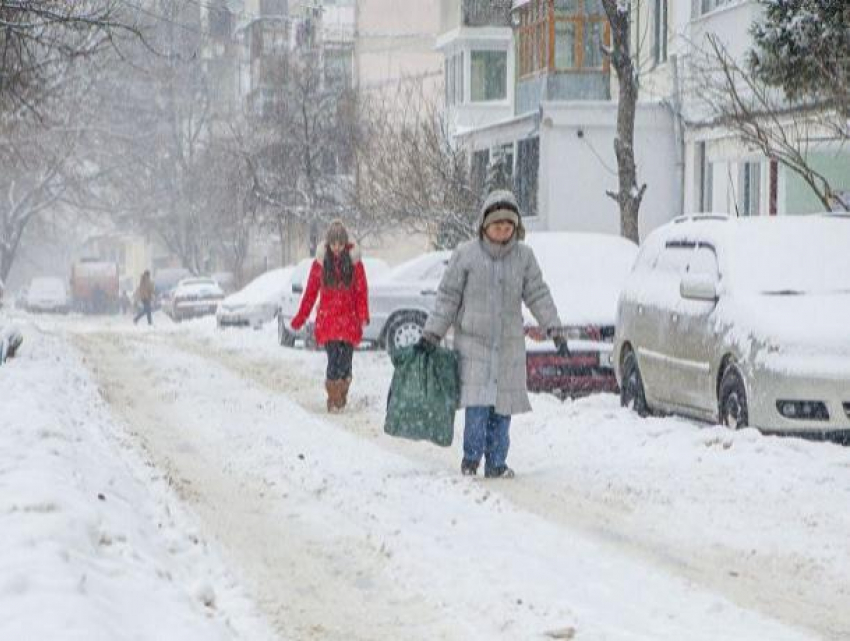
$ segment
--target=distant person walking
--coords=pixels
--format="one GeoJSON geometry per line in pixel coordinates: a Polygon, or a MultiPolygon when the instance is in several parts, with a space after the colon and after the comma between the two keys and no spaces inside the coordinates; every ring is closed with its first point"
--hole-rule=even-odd
{"type": "Polygon", "coordinates": [[[499,190],[489,194],[480,213],[477,239],[462,244],[455,251],[439,286],[435,310],[428,318],[418,349],[432,350],[454,324],[454,347],[460,356],[461,406],[465,408],[464,450],[461,471],[464,475],[476,475],[482,456],[485,460],[485,476],[510,478],[515,474],[506,464],[510,441],[511,415],[532,410],[527,394],[525,341],[522,311],[523,302],[554,341],[561,355],[568,355],[567,342],[560,333],[561,323],[554,302],[532,249],[522,242],[525,232],[515,197],[511,192],[499,190]]]}
{"type": "Polygon", "coordinates": [[[369,324],[368,285],[359,247],[349,240],[348,232],[341,221],[334,221],[327,230],[325,241],[317,250],[298,312],[291,322],[292,329],[298,331],[307,322],[318,297],[319,301],[315,325],[315,340],[321,346],[325,346],[328,358],[325,386],[327,394],[327,409],[331,412],[341,411],[346,405],[348,393],[352,379],[353,350],[362,340],[363,326],[369,324]]]}
{"type": "Polygon", "coordinates": [[[146,315],[148,324],[152,326],[152,305],[154,294],[154,287],[149,270],[146,270],[141,277],[140,282],[135,294],[135,298],[141,306],[141,309],[134,318],[134,324],[137,324],[140,319],[146,315]]]}

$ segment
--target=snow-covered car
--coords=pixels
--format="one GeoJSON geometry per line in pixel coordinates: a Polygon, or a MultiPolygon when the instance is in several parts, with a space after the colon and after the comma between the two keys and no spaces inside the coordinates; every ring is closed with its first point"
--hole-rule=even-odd
{"type": "Polygon", "coordinates": [[[369,299],[371,322],[364,330],[364,339],[391,352],[399,348],[416,343],[420,338],[428,315],[433,309],[436,299],[436,292],[451,255],[450,251],[439,251],[426,253],[399,265],[387,273],[385,277],[370,286],[369,299]]]}
{"type": "MultiPolygon", "coordinates": [[[[177,268],[161,268],[156,270],[153,277],[155,294],[154,303],[154,309],[162,308],[170,316],[172,309],[172,298],[175,288],[181,280],[191,277],[191,272],[187,269],[179,267],[177,268]]],[[[134,285],[138,287],[138,280],[134,285]]]]}
{"type": "MultiPolygon", "coordinates": [[[[291,279],[290,285],[284,293],[278,315],[278,337],[281,345],[289,347],[294,346],[296,340],[302,340],[310,347],[314,346],[313,330],[317,306],[313,310],[309,320],[299,331],[293,332],[291,328],[291,321],[297,313],[314,258],[307,258],[302,260],[295,266],[291,279]]],[[[368,284],[370,289],[390,270],[389,265],[381,259],[367,257],[362,259],[366,274],[368,284]]]]}
{"type": "Polygon", "coordinates": [[[218,327],[237,326],[259,328],[276,317],[283,295],[287,287],[291,287],[291,278],[295,268],[290,266],[269,271],[259,276],[241,290],[225,298],[219,306],[216,315],[218,327]]]}
{"type": "Polygon", "coordinates": [[[768,432],[847,436],[850,429],[850,217],[829,215],[738,218],[715,216],[683,217],[656,230],[646,239],[619,302],[615,354],[622,403],[643,414],[653,411],[677,413],[738,428],[749,425],[768,432]]]}
{"type": "Polygon", "coordinates": [[[170,301],[171,311],[170,316],[176,323],[187,319],[200,317],[215,314],[218,306],[224,300],[224,292],[215,280],[211,278],[187,278],[180,281],[174,289],[170,301]]]}
{"type": "Polygon", "coordinates": [[[26,306],[27,311],[37,313],[68,313],[70,304],[67,289],[63,280],[59,278],[49,277],[33,278],[27,291],[26,306]]]}
{"type": "Polygon", "coordinates": [[[598,392],[613,392],[617,390],[617,382],[611,358],[618,298],[638,253],[638,246],[623,237],[608,234],[561,232],[536,232],[528,235],[525,242],[532,247],[557,306],[571,353],[566,357],[559,355],[551,339],[545,336],[528,310],[523,310],[526,334],[528,390],[535,392],[552,392],[562,396],[580,396],[598,392]]]}

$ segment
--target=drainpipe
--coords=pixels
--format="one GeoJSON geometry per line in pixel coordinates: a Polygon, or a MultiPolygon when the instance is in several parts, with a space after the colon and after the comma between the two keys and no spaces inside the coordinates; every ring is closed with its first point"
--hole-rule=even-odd
{"type": "Polygon", "coordinates": [[[675,162],[678,192],[677,196],[678,204],[678,215],[683,215],[685,207],[685,144],[682,110],[681,84],[679,74],[678,56],[672,53],[668,58],[672,69],[673,96],[670,106],[672,111],[676,152],[676,158],[675,162]]]}

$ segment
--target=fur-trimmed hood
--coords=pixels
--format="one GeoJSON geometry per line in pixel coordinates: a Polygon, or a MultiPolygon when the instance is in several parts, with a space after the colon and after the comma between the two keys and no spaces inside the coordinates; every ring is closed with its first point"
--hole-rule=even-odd
{"type": "Polygon", "coordinates": [[[524,240],[526,233],[517,201],[513,193],[507,190],[495,190],[488,195],[480,210],[478,220],[478,226],[479,238],[484,238],[484,222],[487,212],[497,208],[506,208],[517,212],[518,222],[514,238],[520,241],[524,240]]]}
{"type": "MultiPolygon", "coordinates": [[[[361,261],[361,251],[359,245],[353,242],[351,242],[346,245],[346,249],[351,257],[352,264],[355,265],[361,261]]],[[[323,241],[316,250],[315,260],[321,264],[324,264],[324,259],[328,250],[328,245],[323,241]]]]}

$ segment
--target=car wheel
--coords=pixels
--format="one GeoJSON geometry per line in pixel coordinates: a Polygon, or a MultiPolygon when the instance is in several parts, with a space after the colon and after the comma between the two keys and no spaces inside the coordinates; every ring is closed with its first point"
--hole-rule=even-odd
{"type": "Polygon", "coordinates": [[[623,360],[622,373],[622,383],[620,393],[621,406],[634,410],[640,417],[645,417],[649,414],[649,410],[645,395],[645,392],[636,356],[634,352],[630,350],[626,354],[623,360]]]}
{"type": "Polygon", "coordinates": [[[295,343],[295,337],[289,331],[283,318],[279,316],[278,321],[278,326],[279,344],[284,347],[293,347],[295,343]]]}
{"type": "Polygon", "coordinates": [[[389,324],[386,335],[386,346],[388,353],[392,354],[399,349],[416,344],[422,336],[426,320],[426,318],[423,314],[415,313],[403,313],[394,318],[389,324]]]}
{"type": "Polygon", "coordinates": [[[729,428],[735,430],[748,426],[748,403],[743,378],[736,366],[729,366],[725,370],[721,379],[719,391],[719,407],[720,423],[729,428]]]}

